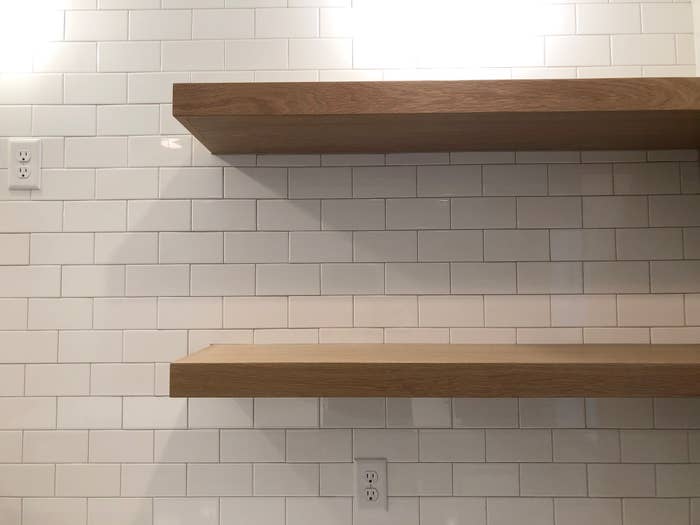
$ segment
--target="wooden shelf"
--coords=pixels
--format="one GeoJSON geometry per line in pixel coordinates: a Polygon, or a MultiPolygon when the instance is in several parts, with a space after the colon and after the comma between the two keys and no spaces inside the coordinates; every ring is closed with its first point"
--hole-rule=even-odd
{"type": "Polygon", "coordinates": [[[172,364],[170,368],[170,396],[175,397],[446,397],[603,397],[700,396],[700,345],[491,345],[403,344],[307,344],[303,345],[213,345],[172,364]]]}
{"type": "Polygon", "coordinates": [[[174,84],[173,115],[214,154],[259,153],[399,152],[422,151],[646,149],[700,148],[700,78],[620,79],[359,82],[174,84]]]}

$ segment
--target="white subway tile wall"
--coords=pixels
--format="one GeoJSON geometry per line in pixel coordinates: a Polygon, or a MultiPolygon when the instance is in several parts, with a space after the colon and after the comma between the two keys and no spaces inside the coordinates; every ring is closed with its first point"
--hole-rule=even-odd
{"type": "Polygon", "coordinates": [[[389,462],[389,511],[374,523],[412,525],[619,525],[700,524],[700,399],[169,399],[168,363],[213,342],[700,343],[700,171],[697,151],[472,152],[303,155],[211,155],[171,117],[173,82],[214,82],[694,76],[692,5],[685,0],[445,2],[374,0],[61,0],[45,17],[44,41],[17,71],[7,70],[0,52],[0,172],[5,177],[8,137],[42,137],[44,181],[40,191],[0,191],[0,522],[4,525],[166,525],[351,525],[354,457],[386,457],[389,462]]]}

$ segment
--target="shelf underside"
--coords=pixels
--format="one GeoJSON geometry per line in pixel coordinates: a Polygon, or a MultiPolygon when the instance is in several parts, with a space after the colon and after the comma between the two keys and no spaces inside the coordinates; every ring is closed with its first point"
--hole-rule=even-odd
{"type": "Polygon", "coordinates": [[[173,96],[173,115],[214,154],[256,153],[348,153],[438,151],[649,149],[700,148],[700,78],[646,78],[642,79],[590,79],[534,80],[271,83],[175,84],[173,96]]]}
{"type": "Polygon", "coordinates": [[[480,345],[416,344],[315,344],[311,345],[213,345],[172,364],[170,370],[170,396],[175,397],[516,397],[647,397],[700,396],[700,345],[480,345]]]}

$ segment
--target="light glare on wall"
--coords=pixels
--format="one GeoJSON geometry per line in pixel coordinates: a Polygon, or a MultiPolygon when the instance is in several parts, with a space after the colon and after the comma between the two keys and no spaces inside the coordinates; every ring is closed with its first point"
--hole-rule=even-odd
{"type": "Polygon", "coordinates": [[[64,3],[60,0],[0,0],[0,72],[32,72],[36,56],[43,56],[43,60],[49,60],[46,52],[39,52],[45,47],[47,42],[53,39],[62,39],[63,19],[63,12],[59,10],[64,3]]]}

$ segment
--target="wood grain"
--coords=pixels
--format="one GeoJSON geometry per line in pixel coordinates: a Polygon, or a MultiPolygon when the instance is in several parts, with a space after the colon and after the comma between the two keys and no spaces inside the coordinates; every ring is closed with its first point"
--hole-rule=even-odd
{"type": "Polygon", "coordinates": [[[172,364],[170,370],[170,396],[175,397],[372,397],[377,396],[400,397],[605,397],[700,396],[700,345],[521,345],[321,344],[317,345],[213,345],[172,364]]]}
{"type": "Polygon", "coordinates": [[[593,79],[292,83],[174,84],[173,115],[213,153],[330,153],[426,151],[696,148],[700,146],[700,78],[640,78],[634,79],[593,79]]]}

